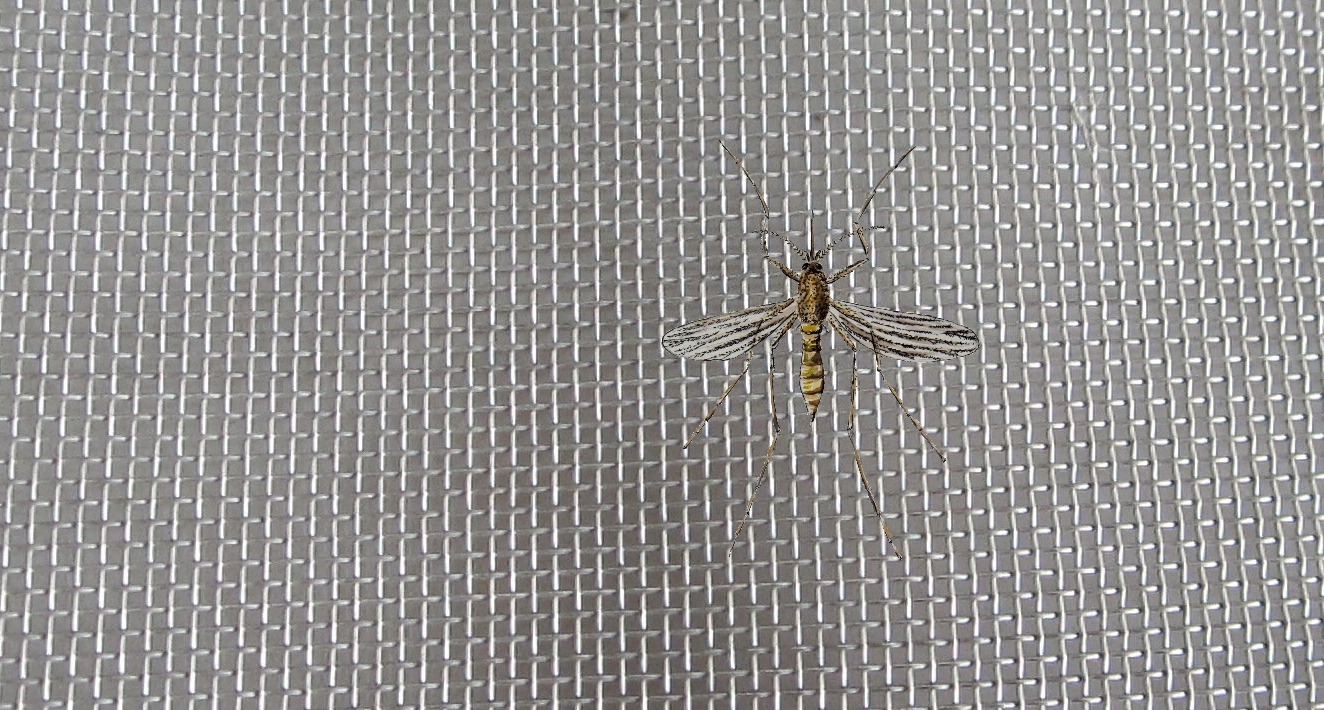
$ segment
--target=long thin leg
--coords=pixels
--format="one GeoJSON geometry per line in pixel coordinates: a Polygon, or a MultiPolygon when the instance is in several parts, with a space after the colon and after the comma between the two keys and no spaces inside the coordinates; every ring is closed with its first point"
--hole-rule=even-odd
{"type": "Polygon", "coordinates": [[[720,397],[707,414],[687,439],[683,448],[687,448],[696,436],[714,415],[717,409],[725,400],[736,385],[744,376],[748,372],[755,348],[751,347],[745,358],[743,367],[741,371],[737,376],[726,388],[720,397]]]}
{"type": "Polygon", "coordinates": [[[738,527],[734,534],[728,552],[728,557],[732,555],[735,544],[743,530],[752,509],[753,501],[763,482],[770,464],[770,459],[780,435],[781,431],[774,397],[775,352],[776,346],[784,335],[795,322],[793,321],[781,330],[770,349],[768,382],[767,386],[774,431],[773,437],[768,449],[756,484],[747,501],[746,510],[738,527]]]}
{"type": "Polygon", "coordinates": [[[882,372],[883,365],[880,356],[875,349],[876,360],[880,375],[902,410],[932,449],[940,458],[944,463],[948,460],[945,455],[937,445],[931,439],[922,425],[911,415],[910,411],[901,399],[898,392],[882,372]]]}
{"type": "Polygon", "coordinates": [[[758,185],[743,166],[743,163],[737,155],[719,139],[719,144],[737,164],[755,191],[761,203],[765,217],[766,218],[770,216],[770,212],[766,201],[764,198],[758,185]]]}
{"type": "Polygon", "coordinates": [[[728,552],[728,558],[733,554],[734,547],[737,542],[750,514],[754,500],[764,481],[770,464],[770,458],[781,433],[779,422],[776,412],[775,399],[773,392],[773,378],[770,370],[768,385],[769,400],[772,406],[774,433],[766,454],[760,473],[754,488],[748,498],[745,512],[733,536],[728,552]]]}
{"type": "MultiPolygon", "coordinates": [[[[885,180],[893,173],[915,148],[912,147],[878,180],[857,216],[853,219],[853,228],[830,242],[821,252],[817,252],[818,257],[824,255],[842,241],[852,236],[857,237],[863,250],[868,255],[870,250],[864,239],[865,228],[859,223],[885,180]]],[[[879,228],[871,226],[870,230],[879,228]]]]}
{"type": "Polygon", "coordinates": [[[862,230],[859,225],[859,219],[863,217],[865,212],[876,195],[883,183],[916,148],[912,147],[904,153],[888,171],[878,180],[855,220],[855,231],[859,238],[860,243],[866,254],[869,254],[868,244],[864,243],[862,230]]]}
{"type": "MultiPolygon", "coordinates": [[[[940,457],[946,463],[946,455],[937,447],[921,424],[911,415],[909,410],[901,399],[897,391],[882,373],[883,366],[881,355],[878,351],[876,339],[872,342],[877,368],[885,383],[902,410],[921,434],[929,445],[940,457]]],[[[854,352],[856,346],[847,329],[839,323],[835,317],[829,315],[828,321],[834,329],[847,345],[854,352]]]]}
{"type": "Polygon", "coordinates": [[[764,254],[768,257],[767,235],[772,234],[779,237],[797,254],[807,261],[811,260],[809,255],[793,243],[784,235],[774,232],[769,228],[770,214],[769,207],[756,182],[744,167],[742,162],[726,144],[719,139],[719,143],[728,154],[735,162],[755,191],[757,196],[760,201],[764,216],[763,216],[759,232],[762,238],[762,246],[764,254]]]}
{"type": "Polygon", "coordinates": [[[863,485],[876,512],[880,519],[886,539],[899,559],[902,555],[889,530],[884,519],[879,505],[872,491],[864,471],[858,449],[854,441],[854,431],[856,412],[857,380],[857,351],[852,347],[852,379],[847,437],[850,442],[858,472],[863,485]]]}
{"type": "MultiPolygon", "coordinates": [[[[881,177],[874,187],[857,216],[853,219],[853,228],[830,242],[826,248],[816,254],[820,256],[824,255],[842,241],[852,236],[858,237],[861,246],[867,255],[870,250],[864,239],[865,228],[861,225],[860,221],[885,180],[895,171],[914,149],[913,146],[881,177]]],[[[867,230],[879,229],[881,227],[871,227],[867,230]]]]}

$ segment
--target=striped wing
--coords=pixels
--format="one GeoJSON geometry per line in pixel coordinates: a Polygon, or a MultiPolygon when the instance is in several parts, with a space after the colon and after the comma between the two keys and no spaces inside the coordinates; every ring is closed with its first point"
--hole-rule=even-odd
{"type": "Polygon", "coordinates": [[[763,305],[733,313],[724,314],[685,324],[667,333],[663,338],[663,344],[666,349],[679,356],[705,360],[726,360],[745,353],[756,345],[776,332],[798,315],[795,298],[783,302],[763,305]]]}
{"type": "Polygon", "coordinates": [[[850,337],[881,354],[907,360],[938,360],[958,357],[975,351],[979,346],[978,337],[973,331],[961,325],[934,317],[915,313],[907,313],[833,300],[831,306],[835,313],[831,315],[839,328],[844,327],[850,337]]]}

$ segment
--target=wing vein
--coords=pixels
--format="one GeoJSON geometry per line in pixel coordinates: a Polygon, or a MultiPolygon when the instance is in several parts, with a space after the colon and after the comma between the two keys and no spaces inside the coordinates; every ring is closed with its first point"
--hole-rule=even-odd
{"type": "Polygon", "coordinates": [[[684,357],[707,360],[719,360],[730,359],[747,352],[756,345],[770,336],[797,315],[795,298],[786,301],[759,306],[732,313],[727,313],[687,323],[665,334],[663,338],[663,346],[672,353],[684,357]]]}
{"type": "Polygon", "coordinates": [[[831,305],[841,326],[851,334],[878,353],[902,359],[917,360],[939,360],[962,356],[979,348],[979,341],[975,332],[964,326],[938,318],[916,313],[907,313],[833,300],[831,305]]]}

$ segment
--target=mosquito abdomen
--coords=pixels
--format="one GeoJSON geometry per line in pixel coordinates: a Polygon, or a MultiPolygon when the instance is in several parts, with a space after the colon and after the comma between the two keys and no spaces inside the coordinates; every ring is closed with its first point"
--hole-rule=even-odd
{"type": "Polygon", "coordinates": [[[803,338],[802,361],[800,376],[801,389],[806,402],[809,415],[814,418],[821,399],[821,394],[824,388],[823,378],[824,374],[822,361],[820,340],[821,324],[803,323],[801,329],[803,338]]]}

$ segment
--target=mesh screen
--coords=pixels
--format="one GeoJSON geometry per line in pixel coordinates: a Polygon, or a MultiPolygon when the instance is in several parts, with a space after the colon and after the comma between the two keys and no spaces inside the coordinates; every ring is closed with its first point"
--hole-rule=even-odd
{"type": "MultiPolygon", "coordinates": [[[[441,3],[199,2],[0,0],[0,489],[0,708],[177,707],[1324,708],[1324,421],[1320,307],[1324,264],[1324,136],[1321,13],[1312,3],[1035,2],[1012,9],[981,2],[441,3]],[[794,284],[761,259],[759,200],[718,141],[738,154],[770,202],[771,226],[803,246],[844,234],[875,182],[906,148],[917,147],[864,214],[873,248],[866,265],[832,287],[834,298],[944,317],[977,330],[982,350],[944,363],[854,360],[837,336],[826,335],[827,393],[812,423],[797,390],[798,334],[765,351],[687,450],[681,446],[741,366],[680,359],[661,349],[661,335],[685,320],[790,297],[794,284]],[[770,372],[783,431],[744,532],[727,553],[774,430],[765,386],[770,372]],[[904,557],[893,556],[855,470],[850,435],[904,557]],[[891,398],[884,376],[948,457],[944,464],[891,398]],[[848,433],[852,364],[859,377],[857,428],[848,433]]],[[[827,259],[836,270],[866,255],[845,241],[827,259]]]]}

